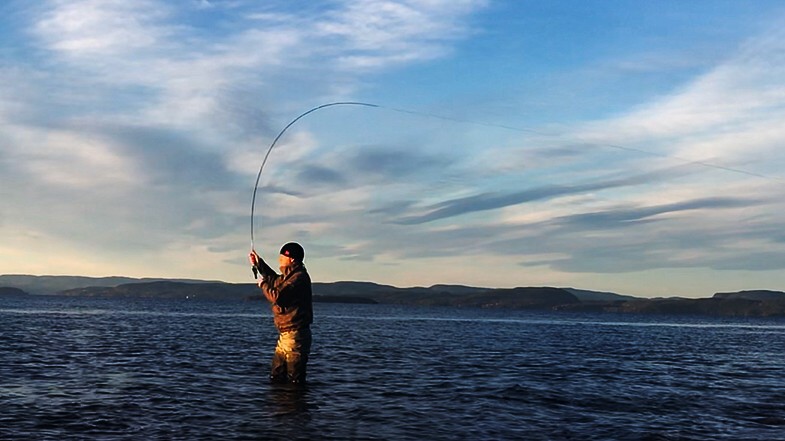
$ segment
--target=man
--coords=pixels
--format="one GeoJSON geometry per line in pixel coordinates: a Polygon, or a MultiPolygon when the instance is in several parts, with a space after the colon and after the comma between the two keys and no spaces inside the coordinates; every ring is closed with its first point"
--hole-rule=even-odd
{"type": "Polygon", "coordinates": [[[250,263],[262,275],[258,285],[272,306],[274,323],[280,334],[272,362],[270,378],[271,382],[289,382],[297,384],[304,384],[306,379],[306,368],[312,341],[310,326],[313,320],[312,294],[311,281],[303,263],[304,250],[298,243],[290,242],[282,247],[279,254],[280,275],[270,268],[256,252],[252,251],[249,256],[250,263]]]}

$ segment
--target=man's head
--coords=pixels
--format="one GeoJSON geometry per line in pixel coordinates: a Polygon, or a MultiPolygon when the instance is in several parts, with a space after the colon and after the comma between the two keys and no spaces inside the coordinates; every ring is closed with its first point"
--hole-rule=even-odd
{"type": "Polygon", "coordinates": [[[302,262],[304,258],[304,251],[301,245],[298,244],[298,243],[292,242],[284,244],[280,251],[279,259],[279,263],[282,268],[289,266],[297,262],[302,262]]]}

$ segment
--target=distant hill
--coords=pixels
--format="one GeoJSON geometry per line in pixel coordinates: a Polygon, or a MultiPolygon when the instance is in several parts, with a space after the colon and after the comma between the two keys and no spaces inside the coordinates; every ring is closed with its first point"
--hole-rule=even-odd
{"type": "Polygon", "coordinates": [[[370,282],[339,281],[330,283],[316,282],[313,283],[313,292],[322,295],[333,295],[374,297],[380,295],[384,295],[401,289],[393,286],[386,285],[382,285],[370,282]]]}
{"type": "Polygon", "coordinates": [[[618,307],[617,312],[702,315],[745,317],[785,317],[785,293],[772,291],[765,295],[753,295],[748,292],[730,293],[717,293],[712,298],[696,299],[667,298],[663,299],[639,299],[623,303],[618,307]]]}
{"type": "Polygon", "coordinates": [[[580,302],[577,297],[562,289],[549,287],[534,287],[507,289],[478,288],[459,285],[436,285],[429,287],[421,287],[401,288],[367,282],[336,282],[332,283],[313,283],[314,295],[337,296],[354,296],[366,298],[385,304],[402,304],[426,306],[491,307],[547,309],[559,304],[580,302]]]}
{"type": "Polygon", "coordinates": [[[104,277],[60,276],[7,275],[0,275],[0,286],[5,286],[19,288],[31,294],[55,294],[67,290],[92,286],[99,286],[110,287],[133,283],[142,283],[160,281],[178,281],[186,283],[202,283],[206,281],[182,279],[134,278],[118,276],[104,277]]]}
{"type": "Polygon", "coordinates": [[[626,301],[636,299],[636,297],[627,295],[623,295],[610,292],[605,292],[585,290],[572,288],[562,288],[566,291],[576,296],[581,302],[603,302],[626,301]]]}
{"type": "MultiPolygon", "coordinates": [[[[444,286],[437,288],[399,288],[367,282],[339,282],[335,283],[313,283],[314,302],[368,303],[404,304],[428,306],[497,307],[537,309],[547,309],[560,304],[580,302],[575,296],[557,288],[473,289],[462,287],[455,292],[446,291],[444,286]]],[[[168,281],[138,282],[116,286],[74,288],[57,293],[66,296],[136,298],[235,300],[262,300],[263,298],[254,284],[204,283],[188,283],[168,281]]]]}
{"type": "Polygon", "coordinates": [[[455,306],[503,307],[519,309],[544,309],[549,310],[561,305],[581,303],[577,297],[563,289],[550,287],[523,287],[510,289],[490,289],[483,292],[461,296],[451,303],[455,306]]]}
{"type": "Polygon", "coordinates": [[[155,281],[153,282],[138,282],[114,286],[95,286],[70,289],[59,292],[58,295],[70,296],[93,297],[140,298],[186,299],[231,300],[242,300],[257,293],[258,288],[253,284],[231,284],[220,282],[203,282],[155,281]]]}
{"type": "MultiPolygon", "coordinates": [[[[86,297],[126,298],[192,299],[229,301],[250,300],[265,300],[255,284],[234,284],[219,282],[188,282],[168,281],[138,282],[116,286],[93,286],[70,289],[59,292],[57,295],[86,297]]],[[[348,303],[378,303],[373,300],[358,296],[332,294],[323,296],[315,295],[314,301],[319,302],[348,303]]]]}
{"type": "Polygon", "coordinates": [[[739,299],[757,301],[768,301],[785,300],[785,293],[783,292],[766,290],[750,290],[748,291],[730,292],[716,293],[713,297],[714,299],[725,300],[739,299]]]}
{"type": "Polygon", "coordinates": [[[460,285],[435,284],[429,288],[431,291],[440,292],[445,292],[453,294],[475,294],[479,292],[487,291],[488,288],[482,288],[460,285]]]}
{"type": "MultiPolygon", "coordinates": [[[[785,317],[785,292],[762,290],[717,293],[711,298],[696,299],[680,298],[667,298],[647,299],[611,293],[568,288],[540,287],[523,287],[508,289],[483,288],[443,284],[426,287],[401,288],[369,282],[340,281],[335,283],[313,283],[314,301],[323,302],[398,304],[402,305],[507,308],[558,311],[663,314],[683,314],[748,317],[785,317]]],[[[136,298],[205,299],[231,301],[252,300],[265,300],[253,283],[239,284],[191,280],[137,279],[122,277],[95,278],[71,276],[17,276],[0,276],[0,286],[8,286],[3,291],[6,295],[51,294],[71,296],[115,297],[136,298]]]]}
{"type": "Polygon", "coordinates": [[[0,287],[0,297],[24,296],[30,295],[28,293],[18,288],[12,287],[0,287]]]}

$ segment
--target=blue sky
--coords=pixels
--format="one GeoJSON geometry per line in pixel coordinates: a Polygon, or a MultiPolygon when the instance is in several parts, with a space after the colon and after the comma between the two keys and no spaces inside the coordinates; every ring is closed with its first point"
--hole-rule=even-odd
{"type": "Polygon", "coordinates": [[[718,291],[785,288],[785,30],[785,6],[777,1],[554,1],[426,0],[412,1],[155,1],[74,0],[32,2],[9,0],[0,9],[0,273],[117,275],[249,281],[250,202],[257,171],[272,139],[292,118],[317,105],[337,101],[363,101],[382,107],[335,106],[312,113],[293,126],[278,143],[263,173],[256,202],[255,245],[272,262],[281,244],[292,239],[305,245],[307,266],[316,281],[360,280],[404,286],[427,286],[439,283],[494,287],[567,286],[645,296],[707,297],[718,291]]]}

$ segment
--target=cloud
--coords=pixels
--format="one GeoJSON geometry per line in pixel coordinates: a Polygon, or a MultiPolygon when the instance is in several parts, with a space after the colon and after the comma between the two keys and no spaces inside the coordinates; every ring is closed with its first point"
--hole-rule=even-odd
{"type": "Polygon", "coordinates": [[[785,114],[785,85],[782,80],[785,75],[785,32],[782,27],[783,21],[779,20],[778,25],[755,37],[749,39],[723,62],[677,90],[646,103],[620,117],[591,123],[573,136],[589,142],[613,144],[644,149],[676,158],[712,162],[722,166],[732,167],[736,163],[749,160],[751,154],[773,152],[777,145],[775,141],[785,135],[785,131],[779,123],[785,114]]]}
{"type": "Polygon", "coordinates": [[[147,0],[128,2],[113,0],[54,0],[48,2],[48,8],[36,25],[33,31],[54,50],[65,53],[73,57],[95,57],[118,56],[158,47],[170,36],[172,27],[159,25],[171,14],[164,3],[147,0]]]}
{"type": "Polygon", "coordinates": [[[642,185],[668,177],[682,175],[687,171],[682,168],[670,169],[618,178],[599,180],[582,184],[564,185],[548,185],[515,192],[503,193],[483,193],[442,202],[425,207],[425,214],[405,216],[400,218],[395,221],[404,224],[418,224],[482,211],[493,210],[524,203],[622,187],[642,185]]]}
{"type": "Polygon", "coordinates": [[[334,168],[346,174],[346,181],[356,186],[373,185],[381,185],[391,187],[397,183],[406,183],[409,179],[425,185],[431,175],[442,173],[454,163],[454,159],[446,156],[439,156],[427,152],[427,146],[403,146],[361,145],[348,150],[336,151],[330,160],[334,168]]]}
{"type": "MultiPolygon", "coordinates": [[[[771,226],[749,226],[749,219],[762,210],[769,211],[777,201],[752,196],[747,198],[739,197],[716,197],[682,201],[676,203],[648,206],[621,207],[557,217],[551,220],[520,226],[527,233],[516,239],[509,238],[493,244],[494,249],[514,255],[523,250],[536,250],[536,254],[559,254],[557,258],[535,261],[523,261],[524,265],[546,265],[562,271],[610,273],[636,271],[659,268],[707,267],[741,269],[752,269],[746,257],[760,254],[771,236],[771,226]]],[[[777,258],[765,267],[785,265],[785,259],[777,258]]]]}
{"type": "Polygon", "coordinates": [[[638,207],[630,209],[620,209],[608,211],[583,213],[557,218],[549,223],[553,225],[558,225],[558,229],[565,231],[585,231],[596,228],[597,229],[612,230],[643,221],[650,221],[659,216],[694,210],[717,210],[731,208],[746,208],[761,204],[758,200],[723,197],[711,197],[701,199],[681,201],[675,203],[645,207],[638,207]]]}
{"type": "Polygon", "coordinates": [[[194,192],[204,189],[219,190],[235,189],[241,182],[241,177],[229,169],[224,156],[205,145],[196,137],[180,131],[162,127],[154,127],[150,125],[136,126],[102,125],[96,128],[102,137],[118,145],[118,149],[137,164],[138,179],[154,186],[164,185],[171,186],[194,192]]]}
{"type": "MultiPolygon", "coordinates": [[[[563,271],[576,272],[620,272],[682,265],[681,254],[721,246],[727,239],[727,227],[744,219],[744,214],[758,208],[767,208],[771,201],[752,198],[729,198],[717,197],[646,206],[630,202],[622,206],[615,206],[529,221],[512,222],[487,220],[463,224],[449,224],[442,227],[427,227],[423,225],[391,225],[386,236],[378,239],[378,252],[395,253],[408,258],[421,257],[443,257],[457,255],[483,255],[490,252],[498,257],[505,257],[519,261],[526,265],[546,265],[563,271]],[[555,256],[545,260],[535,258],[542,255],[555,256]]],[[[748,231],[749,240],[760,240],[769,235],[770,231],[755,228],[755,233],[748,231]]],[[[739,232],[746,229],[738,227],[739,232]]]]}
{"type": "Polygon", "coordinates": [[[306,165],[299,171],[298,176],[299,181],[307,182],[311,185],[317,186],[321,184],[336,185],[340,185],[346,182],[342,173],[330,168],[317,165],[306,165]]]}
{"type": "Polygon", "coordinates": [[[371,69],[434,59],[445,55],[448,50],[447,42],[466,37],[471,31],[461,23],[464,17],[486,5],[486,1],[471,0],[449,1],[440,0],[423,2],[417,1],[362,0],[346,2],[342,8],[338,8],[327,14],[327,20],[316,23],[316,35],[338,43],[340,50],[336,55],[342,69],[371,69]]]}
{"type": "Polygon", "coordinates": [[[313,102],[314,97],[352,93],[361,83],[355,63],[339,61],[357,57],[376,60],[371,63],[377,71],[443,55],[441,48],[471,33],[463,22],[473,13],[484,6],[484,1],[438,2],[394,2],[384,1],[336,2],[327,7],[303,9],[296,14],[288,12],[271,12],[270,7],[251,3],[192,3],[178,8],[165,2],[146,0],[131,3],[112,0],[53,1],[38,8],[32,29],[40,50],[53,54],[57,73],[46,79],[57,91],[54,106],[63,106],[61,113],[90,115],[92,108],[104,115],[109,111],[140,122],[151,121],[181,128],[200,126],[204,130],[217,122],[235,136],[257,136],[271,132],[266,123],[272,113],[292,114],[303,107],[271,109],[270,103],[276,101],[282,87],[286,88],[287,99],[313,102]],[[204,28],[180,19],[201,15],[221,17],[227,24],[219,30],[204,28]],[[73,91],[79,95],[76,100],[64,91],[73,91]]]}

